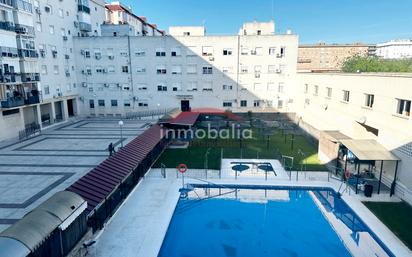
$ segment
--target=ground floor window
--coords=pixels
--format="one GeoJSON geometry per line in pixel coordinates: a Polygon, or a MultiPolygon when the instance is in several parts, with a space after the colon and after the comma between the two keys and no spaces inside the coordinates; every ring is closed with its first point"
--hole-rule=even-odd
{"type": "Polygon", "coordinates": [[[95,108],[95,104],[93,99],[90,99],[89,101],[89,105],[90,109],[94,109],[95,108]]]}
{"type": "Polygon", "coordinates": [[[240,106],[243,107],[247,107],[247,101],[245,100],[241,100],[240,102],[240,106]]]}
{"type": "Polygon", "coordinates": [[[254,100],[254,107],[259,107],[260,105],[260,100],[254,100]]]}
{"type": "Polygon", "coordinates": [[[105,101],[103,100],[98,100],[98,106],[100,107],[104,107],[105,105],[105,101]]]}
{"type": "Polygon", "coordinates": [[[223,102],[223,107],[232,107],[232,102],[223,102]]]}
{"type": "Polygon", "coordinates": [[[111,100],[111,106],[113,107],[117,107],[118,105],[118,101],[116,100],[111,100]]]}

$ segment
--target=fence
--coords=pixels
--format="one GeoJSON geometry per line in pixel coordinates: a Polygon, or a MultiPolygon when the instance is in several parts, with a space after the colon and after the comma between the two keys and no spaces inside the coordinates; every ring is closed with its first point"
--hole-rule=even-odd
{"type": "Polygon", "coordinates": [[[139,120],[146,117],[150,117],[154,118],[154,117],[167,115],[167,114],[172,112],[177,109],[175,108],[163,108],[165,109],[149,110],[142,111],[136,112],[132,112],[126,113],[126,119],[137,119],[139,120]]]}
{"type": "Polygon", "coordinates": [[[22,140],[28,138],[33,135],[35,135],[38,131],[39,133],[41,132],[41,128],[39,124],[33,123],[25,126],[27,127],[23,130],[19,131],[19,140],[22,140]]]}

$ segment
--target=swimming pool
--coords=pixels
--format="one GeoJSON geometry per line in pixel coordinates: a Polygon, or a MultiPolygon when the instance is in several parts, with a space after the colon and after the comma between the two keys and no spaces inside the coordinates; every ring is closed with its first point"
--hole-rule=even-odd
{"type": "Polygon", "coordinates": [[[326,188],[299,188],[283,187],[229,186],[193,185],[189,193],[183,192],[179,200],[158,256],[163,257],[230,257],[297,256],[319,257],[376,256],[394,256],[359,218],[333,190],[326,188]]]}

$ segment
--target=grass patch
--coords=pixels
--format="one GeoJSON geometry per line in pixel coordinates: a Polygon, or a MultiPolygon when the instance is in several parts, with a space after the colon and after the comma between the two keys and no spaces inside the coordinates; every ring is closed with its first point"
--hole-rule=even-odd
{"type": "Polygon", "coordinates": [[[380,202],[364,202],[365,206],[371,210],[393,233],[397,235],[399,239],[403,241],[411,250],[412,248],[412,206],[405,202],[394,203],[380,202]]]}
{"type": "Polygon", "coordinates": [[[293,146],[293,150],[291,144],[292,135],[288,134],[285,142],[285,137],[278,129],[274,134],[269,137],[269,144],[266,136],[262,136],[254,129],[253,138],[240,140],[236,139],[195,139],[187,149],[168,149],[163,153],[153,167],[160,167],[161,162],[170,168],[174,168],[180,163],[186,163],[189,168],[194,168],[201,169],[205,167],[205,154],[209,148],[208,161],[208,169],[220,169],[220,160],[223,148],[223,158],[249,158],[274,159],[281,155],[294,156],[294,162],[293,169],[300,169],[302,163],[306,163],[306,170],[319,171],[327,170],[320,162],[317,155],[317,147],[309,142],[304,136],[298,135],[294,135],[293,146]],[[305,153],[305,157],[299,154],[299,149],[305,153]]]}

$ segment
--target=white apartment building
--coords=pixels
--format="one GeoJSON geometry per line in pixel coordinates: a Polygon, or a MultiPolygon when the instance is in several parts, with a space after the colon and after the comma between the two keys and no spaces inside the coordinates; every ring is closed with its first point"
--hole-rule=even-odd
{"type": "Polygon", "coordinates": [[[265,22],[260,22],[254,21],[252,22],[248,22],[243,24],[243,25],[239,30],[239,35],[244,35],[242,36],[251,35],[271,35],[275,34],[275,24],[273,21],[265,22]]]}
{"type": "Polygon", "coordinates": [[[382,58],[387,59],[403,59],[412,58],[412,40],[394,40],[376,45],[376,55],[382,58]]]}
{"type": "MultiPolygon", "coordinates": [[[[293,102],[289,96],[293,95],[293,87],[296,71],[298,37],[294,35],[217,36],[187,36],[139,37],[103,37],[75,38],[75,48],[77,76],[80,86],[79,91],[82,98],[83,113],[96,116],[113,115],[123,115],[128,112],[149,109],[179,107],[185,110],[191,107],[216,107],[240,111],[253,110],[257,111],[268,110],[290,111],[293,102]]],[[[194,35],[199,30],[194,31],[184,29],[194,35]]]]}

